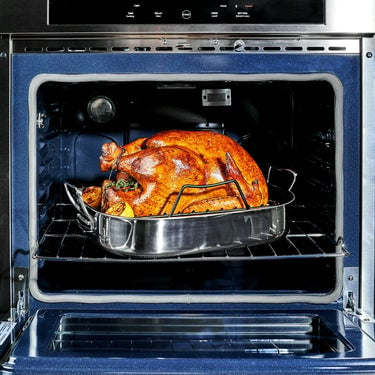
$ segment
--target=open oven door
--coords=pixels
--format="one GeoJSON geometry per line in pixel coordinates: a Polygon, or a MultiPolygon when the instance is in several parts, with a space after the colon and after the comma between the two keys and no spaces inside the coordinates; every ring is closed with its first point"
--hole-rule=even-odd
{"type": "Polygon", "coordinates": [[[82,311],[49,309],[38,311],[16,344],[5,366],[5,373],[16,374],[180,374],[254,374],[258,375],[281,374],[373,374],[375,367],[375,342],[361,331],[355,323],[339,311],[278,311],[248,311],[234,312],[230,310],[216,311],[164,311],[152,310],[146,312],[122,311],[82,311]]]}

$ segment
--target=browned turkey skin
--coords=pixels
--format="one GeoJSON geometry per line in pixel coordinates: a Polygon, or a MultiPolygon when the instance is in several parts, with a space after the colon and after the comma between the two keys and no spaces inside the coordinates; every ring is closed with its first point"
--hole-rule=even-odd
{"type": "MultiPolygon", "coordinates": [[[[136,216],[145,216],[169,213],[182,186],[186,184],[201,185],[211,184],[234,179],[238,182],[250,207],[262,206],[268,204],[268,190],[266,181],[260,169],[248,152],[232,139],[224,135],[208,131],[192,131],[172,130],[158,133],[148,138],[142,138],[121,147],[113,143],[107,143],[103,145],[100,160],[101,171],[117,170],[117,179],[135,179],[139,185],[138,190],[125,191],[107,185],[103,190],[103,199],[102,206],[107,208],[120,200],[126,200],[132,207],[136,216]]],[[[176,212],[202,212],[210,210],[241,208],[245,206],[234,183],[213,188],[186,189],[179,202],[176,212]]]]}

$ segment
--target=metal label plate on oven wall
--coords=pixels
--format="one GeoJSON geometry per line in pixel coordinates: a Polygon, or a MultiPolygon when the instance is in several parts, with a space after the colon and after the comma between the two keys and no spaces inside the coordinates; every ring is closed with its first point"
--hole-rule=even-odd
{"type": "Polygon", "coordinates": [[[204,89],[206,90],[202,90],[202,105],[205,106],[231,106],[231,89],[204,89]]]}

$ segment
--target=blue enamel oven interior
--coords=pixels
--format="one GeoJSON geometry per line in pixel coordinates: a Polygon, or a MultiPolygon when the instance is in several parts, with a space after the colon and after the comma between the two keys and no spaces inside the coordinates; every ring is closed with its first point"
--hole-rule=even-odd
{"type": "MultiPolygon", "coordinates": [[[[334,121],[335,95],[330,83],[323,80],[302,82],[282,81],[261,82],[177,81],[170,82],[151,81],[119,82],[45,82],[38,89],[39,106],[47,119],[38,133],[39,146],[38,163],[39,228],[41,235],[39,241],[40,253],[50,255],[55,251],[58,259],[83,256],[100,260],[100,248],[82,237],[65,236],[66,231],[73,234],[79,230],[74,222],[64,222],[64,217],[70,217],[75,211],[63,204],[67,202],[60,186],[65,179],[85,185],[100,185],[109,175],[100,172],[98,161],[102,143],[110,141],[123,144],[167,128],[192,129],[209,129],[229,134],[248,149],[266,173],[269,165],[296,170],[301,181],[296,186],[297,203],[294,208],[298,221],[289,224],[294,227],[309,227],[306,231],[330,234],[315,239],[319,247],[334,251],[336,244],[328,239],[335,234],[335,168],[334,121]],[[99,94],[110,98],[117,108],[115,118],[109,123],[103,124],[92,121],[87,113],[87,104],[99,94]],[[232,105],[228,107],[203,107],[201,101],[202,89],[231,88],[232,105]],[[51,226],[51,217],[58,218],[51,226]]],[[[129,261],[125,263],[93,262],[83,270],[81,262],[45,262],[39,272],[40,287],[46,292],[62,292],[66,290],[111,290],[144,293],[168,293],[173,290],[182,293],[223,292],[240,291],[255,293],[259,291],[284,293],[296,290],[302,292],[328,294],[336,287],[335,259],[308,260],[304,262],[287,260],[275,262],[224,261],[203,262],[196,258],[183,257],[184,262],[169,260],[129,261]],[[316,266],[321,277],[316,280],[316,266]],[[100,272],[104,277],[98,278],[100,272]],[[288,271],[292,267],[293,273],[288,271]]],[[[297,248],[311,247],[310,240],[298,236],[294,241],[297,248]]],[[[292,251],[290,243],[274,246],[274,248],[285,246],[284,255],[292,251]]],[[[205,255],[205,258],[217,257],[220,251],[205,255]]],[[[269,248],[260,247],[257,252],[270,252],[269,248]]],[[[240,254],[245,250],[239,249],[235,253],[240,254]]]]}
{"type": "MultiPolygon", "coordinates": [[[[205,258],[161,261],[138,261],[120,259],[102,252],[97,245],[86,240],[60,243],[66,229],[66,222],[74,219],[74,210],[68,205],[62,186],[64,180],[79,181],[84,184],[93,184],[109,176],[99,171],[98,160],[102,143],[112,140],[122,143],[169,128],[192,129],[206,128],[226,133],[242,144],[256,160],[265,173],[270,165],[294,170],[299,174],[295,188],[296,200],[288,210],[288,232],[317,233],[318,246],[335,253],[336,242],[336,136],[335,121],[336,89],[326,78],[289,80],[287,74],[300,77],[322,73],[337,77],[343,88],[342,132],[344,153],[342,166],[343,180],[343,235],[351,256],[344,260],[348,266],[358,266],[359,256],[359,97],[350,93],[359,92],[359,60],[357,56],[219,55],[175,55],[172,62],[164,54],[130,55],[88,54],[55,55],[21,54],[13,57],[12,161],[12,219],[14,264],[19,267],[29,267],[30,260],[28,192],[28,90],[33,79],[40,74],[76,75],[97,74],[99,79],[87,82],[50,80],[39,86],[36,99],[38,111],[45,116],[44,124],[36,130],[37,156],[37,225],[38,247],[33,249],[33,265],[37,264],[37,276],[34,287],[52,303],[55,295],[66,295],[65,309],[81,308],[88,311],[102,307],[99,296],[150,295],[211,295],[222,296],[234,294],[277,297],[296,295],[298,300],[313,308],[314,313],[292,313],[296,319],[292,325],[298,326],[304,318],[310,323],[307,331],[300,333],[284,330],[284,334],[311,339],[304,354],[338,353],[343,359],[359,352],[351,340],[346,340],[342,314],[334,311],[323,318],[320,309],[341,309],[341,299],[329,299],[341,287],[337,270],[343,263],[335,257],[317,257],[287,258],[293,246],[283,240],[273,245],[285,256],[273,261],[267,259],[245,260],[239,248],[239,258],[228,261],[217,254],[208,254],[205,258]],[[107,124],[96,123],[87,115],[87,103],[95,96],[109,96],[116,106],[116,116],[107,124]],[[201,107],[201,91],[208,88],[230,88],[232,92],[232,107],[201,107]],[[213,73],[238,75],[281,74],[285,78],[235,82],[235,80],[205,82],[205,76],[213,73]],[[130,75],[143,74],[158,74],[158,79],[113,82],[100,74],[130,75]],[[98,296],[95,304],[78,304],[70,302],[69,295],[82,296],[82,303],[87,296],[98,296]],[[309,305],[311,296],[329,296],[325,305],[309,305]],[[164,74],[176,74],[176,80],[164,82],[160,77],[164,74]],[[196,79],[185,82],[183,73],[198,75],[196,79]],[[329,338],[320,342],[318,331],[329,338]],[[46,236],[54,219],[52,235],[46,236]]],[[[109,337],[120,327],[139,323],[144,326],[148,336],[143,342],[138,331],[125,332],[109,349],[109,356],[122,356],[129,351],[129,342],[137,336],[139,351],[132,349],[135,358],[144,356],[149,357],[151,352],[168,356],[163,342],[159,341],[155,352],[149,340],[161,338],[154,325],[164,319],[165,327],[173,326],[170,316],[152,316],[151,305],[136,304],[140,316],[116,313],[102,316],[113,325],[111,329],[98,315],[49,310],[39,312],[15,353],[19,363],[33,334],[44,341],[31,356],[74,356],[75,351],[82,354],[86,349],[69,336],[74,326],[84,337],[85,329],[99,333],[97,339],[91,338],[93,353],[102,352],[100,332],[107,325],[109,337]],[[48,333],[38,331],[49,326],[48,333]]],[[[190,335],[201,344],[216,330],[216,347],[221,347],[225,357],[247,358],[256,352],[266,356],[280,354],[284,349],[270,349],[266,341],[276,332],[255,331],[256,338],[246,344],[231,331],[228,337],[225,327],[234,327],[228,320],[237,319],[235,326],[253,309],[246,304],[246,312],[233,313],[235,304],[230,307],[231,315],[225,318],[210,315],[222,310],[221,304],[211,304],[204,307],[207,311],[193,321],[187,313],[194,308],[183,303],[177,307],[190,328],[207,320],[206,332],[171,330],[174,337],[190,335]],[[226,338],[232,340],[235,335],[237,341],[230,350],[226,338]],[[253,345],[257,339],[265,345],[257,349],[253,345]]],[[[31,296],[31,312],[51,305],[31,296]]],[[[300,252],[306,251],[312,243],[296,236],[300,252]]],[[[189,357],[186,343],[180,342],[176,356],[189,357]]],[[[201,356],[214,359],[213,350],[201,345],[201,356]]],[[[280,302],[277,307],[281,315],[297,305],[285,305],[280,302]]],[[[255,325],[264,318],[253,316],[244,326],[255,325]]],[[[129,309],[128,303],[110,304],[116,310],[129,309]]],[[[255,250],[266,256],[274,248],[261,247],[255,250]]],[[[262,305],[256,304],[254,308],[263,309],[262,305]]]]}

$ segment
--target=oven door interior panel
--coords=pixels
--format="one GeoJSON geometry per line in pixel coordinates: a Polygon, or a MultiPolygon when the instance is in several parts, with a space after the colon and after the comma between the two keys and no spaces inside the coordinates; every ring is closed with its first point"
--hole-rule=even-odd
{"type": "Polygon", "coordinates": [[[178,372],[196,374],[252,374],[289,373],[294,374],[327,373],[346,374],[350,364],[350,374],[360,373],[371,364],[375,343],[339,311],[332,310],[320,311],[263,311],[253,312],[244,310],[237,312],[224,310],[220,312],[173,310],[141,312],[93,311],[48,309],[39,310],[15,347],[6,369],[17,374],[52,373],[58,374],[71,373],[104,373],[165,374],[178,372]]]}
{"type": "Polygon", "coordinates": [[[12,205],[14,222],[13,249],[17,266],[27,266],[30,260],[32,293],[37,299],[54,302],[81,301],[84,295],[99,294],[104,302],[117,301],[130,302],[135,295],[142,299],[153,294],[162,301],[200,301],[237,300],[238,295],[251,302],[272,300],[279,294],[284,302],[333,302],[341,293],[343,260],[340,252],[342,237],[351,254],[346,261],[348,265],[357,266],[358,260],[359,226],[352,221],[359,216],[358,190],[359,186],[359,97],[349,94],[359,90],[359,58],[352,55],[267,56],[231,53],[214,56],[207,54],[177,54],[170,65],[168,54],[128,54],[130,55],[88,54],[23,54],[13,55],[13,106],[12,205]],[[118,258],[106,253],[89,241],[83,243],[67,232],[75,212],[65,213],[67,199],[62,188],[64,180],[78,180],[85,184],[109,177],[97,170],[101,144],[112,139],[120,144],[167,128],[198,129],[203,126],[228,134],[246,147],[266,174],[269,165],[295,170],[299,176],[295,189],[297,200],[288,212],[290,236],[273,245],[254,249],[259,258],[245,249],[232,253],[210,254],[203,258],[160,261],[118,258]],[[94,96],[108,96],[117,106],[117,113],[109,123],[94,122],[87,113],[87,105],[94,96]],[[203,89],[230,89],[233,97],[231,106],[202,106],[203,89]],[[293,251],[303,256],[287,261],[293,251]],[[31,199],[28,207],[20,197],[27,197],[31,199]],[[343,155],[343,148],[351,150],[343,155]],[[267,261],[276,254],[275,261],[267,261]],[[30,190],[25,182],[30,180],[30,190]]]}

